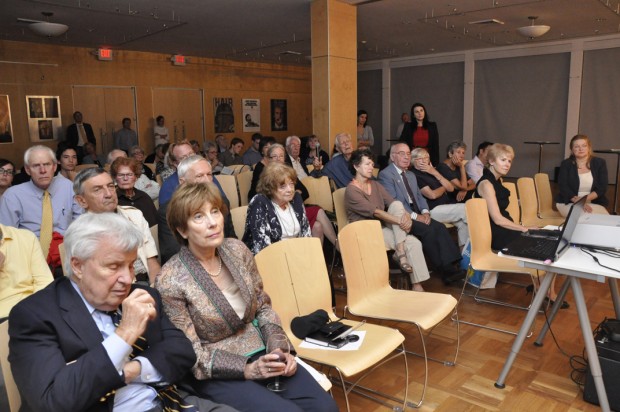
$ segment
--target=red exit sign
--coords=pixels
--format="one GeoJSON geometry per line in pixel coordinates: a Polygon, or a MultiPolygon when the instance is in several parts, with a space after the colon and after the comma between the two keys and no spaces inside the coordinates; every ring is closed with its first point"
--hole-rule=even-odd
{"type": "Polygon", "coordinates": [[[99,60],[108,61],[112,61],[113,59],[113,53],[111,49],[106,49],[100,48],[102,49],[98,49],[98,54],[97,52],[98,58],[99,60]]]}
{"type": "Polygon", "coordinates": [[[172,63],[176,66],[185,66],[186,64],[186,60],[185,56],[181,55],[173,55],[171,59],[172,63]]]}

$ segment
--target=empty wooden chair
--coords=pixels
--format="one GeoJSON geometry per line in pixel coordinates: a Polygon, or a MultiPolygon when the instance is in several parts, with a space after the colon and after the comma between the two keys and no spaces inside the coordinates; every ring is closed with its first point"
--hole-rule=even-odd
{"type": "Polygon", "coordinates": [[[529,177],[522,177],[517,180],[517,184],[519,199],[521,210],[521,223],[525,226],[532,226],[543,227],[549,225],[557,226],[563,223],[564,219],[560,217],[541,218],[538,214],[538,200],[535,186],[534,179],[529,177]]]}
{"type": "Polygon", "coordinates": [[[553,200],[549,177],[547,173],[537,173],[534,177],[538,202],[538,216],[541,218],[562,218],[561,214],[557,211],[553,209],[553,200]]]}
{"type": "MultiPolygon", "coordinates": [[[[360,387],[359,383],[375,369],[395,358],[402,357],[406,375],[403,391],[404,399],[397,400],[404,410],[408,389],[408,376],[407,361],[403,347],[404,337],[397,329],[366,323],[357,330],[364,332],[363,342],[358,350],[350,351],[336,351],[301,347],[302,341],[292,333],[290,325],[293,318],[309,314],[319,309],[326,310],[331,320],[338,320],[332,309],[327,272],[319,239],[315,238],[294,238],[272,244],[257,254],[255,260],[266,290],[272,300],[272,306],[281,318],[282,326],[290,339],[299,357],[331,368],[337,372],[339,381],[342,386],[348,411],[350,411],[348,395],[350,391],[363,391],[364,396],[373,398],[371,394],[378,394],[394,400],[391,396],[375,392],[369,392],[367,388],[360,387]],[[349,383],[344,379],[358,374],[355,382],[349,383]]],[[[344,324],[353,325],[358,323],[350,320],[341,320],[344,324]]]]}
{"type": "Polygon", "coordinates": [[[332,197],[332,192],[330,186],[328,176],[323,176],[319,178],[308,177],[301,180],[301,181],[308,191],[309,196],[303,203],[317,205],[324,209],[327,212],[334,212],[334,209],[332,197]]]}
{"type": "MultiPolygon", "coordinates": [[[[347,305],[344,310],[357,316],[415,324],[421,340],[425,371],[422,393],[416,407],[422,405],[428,382],[428,359],[424,334],[430,331],[455,312],[457,300],[448,294],[393,289],[389,283],[389,267],[380,222],[376,220],[365,220],[349,224],[339,232],[339,240],[347,284],[347,305]]],[[[454,359],[444,363],[448,365],[455,365],[459,344],[458,322],[456,328],[456,346],[454,359]]]]}
{"type": "Polygon", "coordinates": [[[218,175],[216,178],[221,187],[229,201],[231,209],[235,208],[239,206],[239,198],[237,186],[236,176],[230,175],[218,175]]]}

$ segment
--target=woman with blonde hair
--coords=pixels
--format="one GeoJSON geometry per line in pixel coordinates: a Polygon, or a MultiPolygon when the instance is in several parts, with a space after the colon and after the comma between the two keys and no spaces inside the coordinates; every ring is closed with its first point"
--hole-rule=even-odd
{"type": "Polygon", "coordinates": [[[609,214],[605,207],[608,203],[606,192],[608,184],[608,175],[605,159],[593,156],[591,141],[587,135],[578,134],[571,139],[570,143],[571,155],[561,163],[558,177],[559,189],[556,206],[562,216],[567,216],[570,206],[582,197],[587,195],[587,200],[583,210],[587,212],[602,214],[609,214]]]}

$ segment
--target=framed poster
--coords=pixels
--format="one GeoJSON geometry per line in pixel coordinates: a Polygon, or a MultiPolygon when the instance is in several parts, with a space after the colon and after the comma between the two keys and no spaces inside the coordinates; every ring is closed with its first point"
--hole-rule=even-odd
{"type": "Polygon", "coordinates": [[[59,101],[59,96],[26,96],[26,99],[30,140],[34,142],[53,140],[57,140],[61,133],[62,124],[61,119],[61,115],[59,101]]]}
{"type": "Polygon", "coordinates": [[[243,115],[243,132],[260,132],[260,99],[242,99],[243,115]]]}
{"type": "Polygon", "coordinates": [[[9,95],[0,95],[0,144],[13,143],[11,117],[9,99],[9,95]]]}
{"type": "Polygon", "coordinates": [[[235,131],[234,124],[233,99],[229,97],[230,98],[222,98],[214,97],[213,101],[214,107],[214,114],[215,118],[214,125],[215,133],[232,133],[235,131]]]}
{"type": "Polygon", "coordinates": [[[287,99],[271,99],[271,131],[287,131],[287,99]]]}

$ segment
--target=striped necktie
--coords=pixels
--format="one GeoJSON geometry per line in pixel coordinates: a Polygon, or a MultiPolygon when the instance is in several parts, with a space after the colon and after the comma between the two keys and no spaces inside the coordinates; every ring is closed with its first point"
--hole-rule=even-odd
{"type": "MultiPolygon", "coordinates": [[[[177,391],[176,386],[172,384],[164,383],[146,383],[157,391],[157,395],[161,402],[164,412],[198,412],[198,409],[194,406],[186,402],[177,391]]],[[[132,359],[139,355],[149,347],[147,340],[141,335],[132,346],[132,352],[129,357],[132,359]]],[[[119,326],[123,315],[118,311],[103,312],[110,317],[114,325],[117,327],[119,326]]],[[[100,399],[101,402],[105,402],[108,396],[114,393],[113,391],[100,399]]]]}
{"type": "Polygon", "coordinates": [[[47,259],[52,238],[53,226],[53,212],[51,199],[50,194],[46,189],[44,192],[42,206],[42,215],[40,231],[40,241],[41,247],[43,251],[44,257],[47,259]]]}

